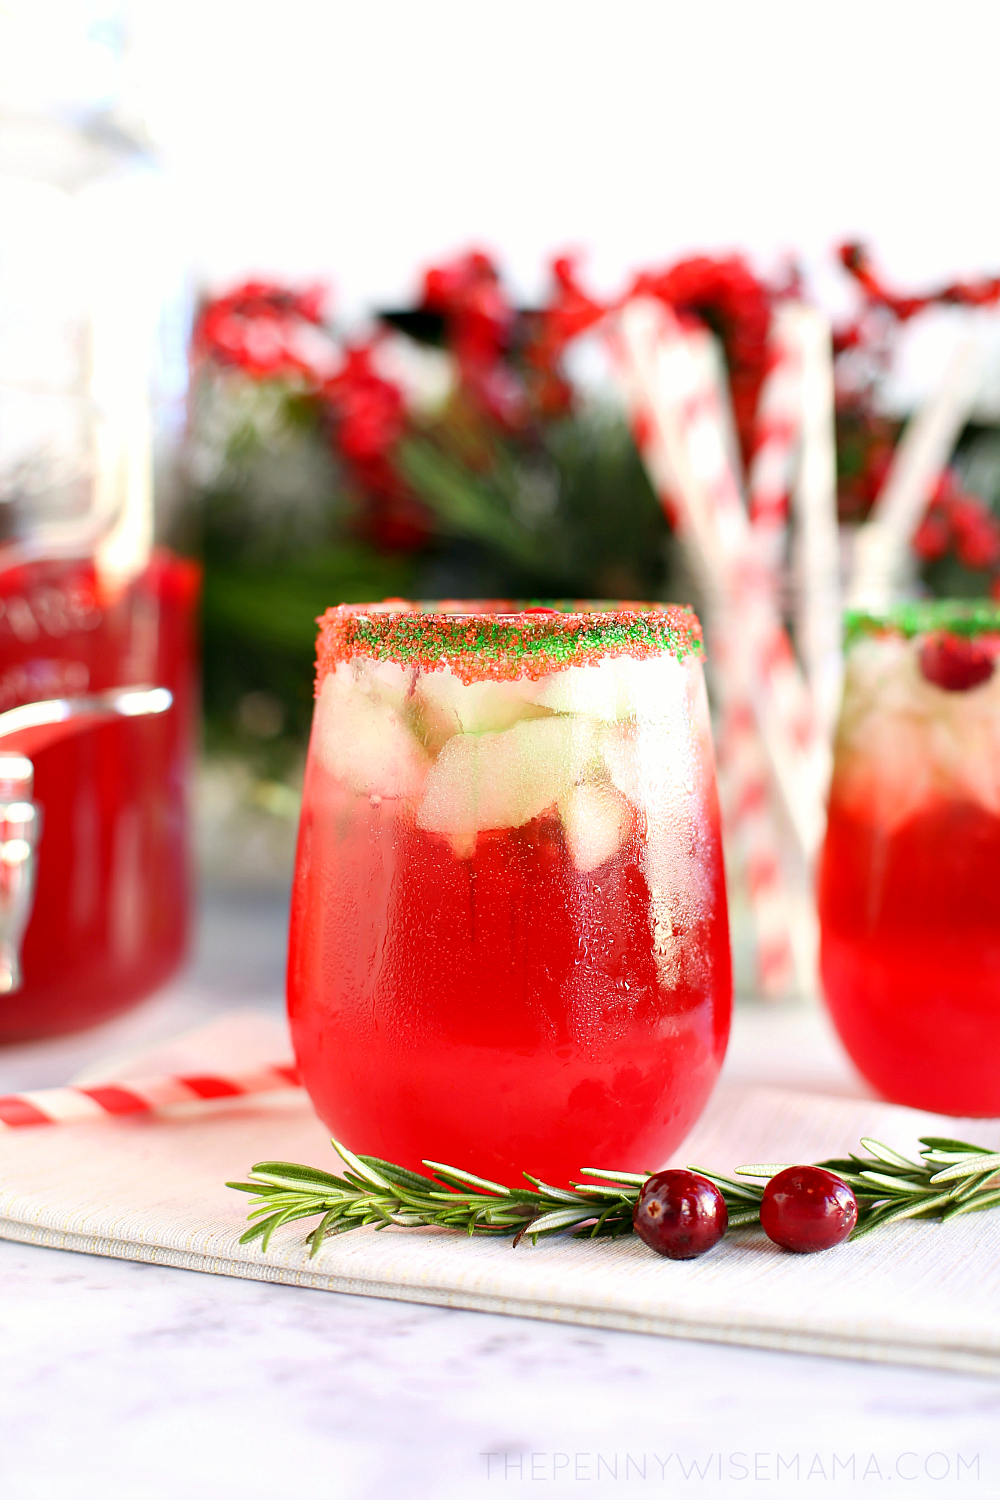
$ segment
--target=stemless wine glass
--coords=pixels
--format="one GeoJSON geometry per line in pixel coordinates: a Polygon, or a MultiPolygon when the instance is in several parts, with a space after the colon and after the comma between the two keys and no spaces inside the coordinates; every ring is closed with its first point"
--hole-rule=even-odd
{"type": "Polygon", "coordinates": [[[730,1026],[731,967],[717,800],[697,619],[685,608],[644,605],[524,609],[502,603],[389,604],[332,608],[320,623],[317,701],[306,776],[292,909],[288,983],[291,1029],[304,1081],[321,1118],[352,1149],[416,1168],[428,1158],[515,1183],[524,1169],[563,1183],[585,1166],[655,1167],[681,1141],[704,1105],[721,1065],[730,1026]]]}
{"type": "Polygon", "coordinates": [[[849,614],[847,671],[819,885],[822,978],[828,1004],[841,1038],[860,1071],[885,1095],[898,1102],[951,1114],[1000,1115],[1000,670],[1000,609],[993,605],[937,601],[903,605],[883,616],[849,614]]]}

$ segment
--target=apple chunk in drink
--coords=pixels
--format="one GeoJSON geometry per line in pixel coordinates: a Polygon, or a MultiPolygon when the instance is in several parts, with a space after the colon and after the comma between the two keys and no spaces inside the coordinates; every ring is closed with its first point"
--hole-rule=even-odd
{"type": "Polygon", "coordinates": [[[826,999],[842,1040],[862,1073],[887,1097],[905,1104],[951,1114],[1000,1114],[1000,739],[1000,611],[994,605],[940,602],[905,605],[884,617],[851,616],[844,701],[837,740],[826,840],[820,867],[821,968],[826,999]]]}
{"type": "Polygon", "coordinates": [[[398,605],[330,610],[321,625],[316,709],[307,770],[293,900],[288,991],[293,1036],[304,1079],[321,1118],[350,1147],[415,1167],[428,1157],[516,1182],[525,1167],[563,1183],[585,1165],[656,1166],[680,1142],[701,1110],[717,1075],[728,1035],[731,987],[727,921],[714,776],[696,619],[686,610],[650,606],[521,613],[493,604],[431,608],[398,605]]]}

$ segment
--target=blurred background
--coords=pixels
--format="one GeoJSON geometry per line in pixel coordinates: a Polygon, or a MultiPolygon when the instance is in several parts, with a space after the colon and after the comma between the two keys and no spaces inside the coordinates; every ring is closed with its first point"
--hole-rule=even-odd
{"type": "MultiPolygon", "coordinates": [[[[677,598],[703,604],[705,588],[641,454],[607,322],[632,292],[652,296],[713,336],[722,364],[734,473],[750,486],[762,440],[761,391],[775,361],[774,311],[791,301],[822,313],[836,380],[836,497],[841,581],[850,571],[852,533],[869,517],[906,420],[933,399],[961,341],[975,343],[975,377],[947,463],[929,485],[905,583],[910,592],[995,597],[1000,569],[1000,217],[997,213],[995,99],[1000,13],[994,3],[836,3],[510,0],[502,6],[441,0],[287,1],[279,8],[252,0],[3,0],[3,166],[16,211],[4,233],[5,383],[9,389],[0,508],[6,543],[78,522],[97,504],[105,570],[139,570],[155,540],[201,565],[204,734],[198,821],[203,871],[215,882],[287,888],[311,695],[314,618],[330,603],[388,596],[677,598]],[[71,327],[75,292],[100,264],[119,311],[93,346],[108,350],[97,428],[76,399],[97,368],[71,327]],[[115,425],[130,432],[115,460],[132,500],[101,502],[102,446],[115,425]],[[25,349],[62,351],[41,379],[25,349]],[[150,397],[142,413],[127,406],[139,382],[150,397]]],[[[791,620],[796,583],[786,536],[782,608],[791,620]]]]}

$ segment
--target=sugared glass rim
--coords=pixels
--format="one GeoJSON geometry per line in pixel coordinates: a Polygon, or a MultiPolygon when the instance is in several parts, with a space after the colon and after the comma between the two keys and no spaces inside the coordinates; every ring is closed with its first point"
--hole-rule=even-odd
{"type": "Polygon", "coordinates": [[[881,611],[853,609],[844,612],[844,643],[849,646],[862,637],[884,634],[893,634],[909,639],[917,636],[942,632],[968,637],[1000,634],[1000,604],[988,599],[920,599],[900,602],[881,611]]]}
{"type": "Polygon", "coordinates": [[[348,604],[332,607],[318,619],[317,688],[338,663],[359,658],[388,661],[426,671],[448,668],[463,681],[538,679],[568,666],[588,666],[607,657],[647,658],[669,652],[679,659],[704,655],[700,621],[688,606],[636,601],[536,600],[471,600],[409,601],[389,599],[376,604],[348,604]]]}

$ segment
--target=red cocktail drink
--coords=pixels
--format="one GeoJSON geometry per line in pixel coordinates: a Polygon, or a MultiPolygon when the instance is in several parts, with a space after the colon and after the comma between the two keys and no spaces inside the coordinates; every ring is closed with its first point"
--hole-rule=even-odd
{"type": "Polygon", "coordinates": [[[455,605],[434,613],[395,605],[330,610],[322,623],[316,710],[307,770],[293,900],[288,979],[289,1012],[298,1060],[316,1109],[335,1135],[354,1149],[416,1167],[427,1157],[516,1183],[525,1168],[559,1184],[585,1166],[655,1167],[681,1141],[703,1107],[723,1059],[730,1021],[731,971],[716,793],[697,622],[688,611],[635,606],[621,611],[502,613],[511,606],[455,605]]]}
{"type": "Polygon", "coordinates": [[[854,616],[819,887],[822,977],[827,1000],[841,1038],[861,1072],[887,1097],[902,1103],[952,1114],[1000,1114],[1000,673],[995,668],[1000,645],[1000,610],[987,606],[924,604],[903,607],[883,620],[854,616]]]}
{"type": "Polygon", "coordinates": [[[0,1041],[56,1034],[92,1025],[135,1004],[170,976],[184,955],[189,924],[190,891],[187,800],[196,707],[196,614],[200,574],[194,564],[160,551],[131,583],[109,595],[89,559],[51,559],[24,562],[0,572],[0,711],[51,698],[72,697],[141,682],[170,688],[174,705],[162,716],[97,725],[36,753],[15,735],[0,742],[0,750],[26,749],[35,763],[34,797],[42,812],[37,881],[21,954],[22,985],[0,997],[0,1041]]]}

